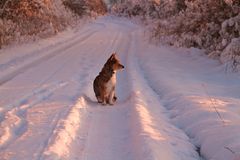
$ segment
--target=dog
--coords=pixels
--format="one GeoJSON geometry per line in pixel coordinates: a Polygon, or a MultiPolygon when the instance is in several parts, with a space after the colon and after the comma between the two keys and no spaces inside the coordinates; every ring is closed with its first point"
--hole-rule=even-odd
{"type": "Polygon", "coordinates": [[[93,83],[93,87],[98,103],[100,103],[104,105],[108,104],[112,105],[116,102],[117,98],[115,93],[116,79],[116,71],[121,70],[125,67],[120,63],[120,62],[117,56],[116,57],[116,53],[113,53],[104,65],[104,66],[99,74],[95,79],[93,83]]]}

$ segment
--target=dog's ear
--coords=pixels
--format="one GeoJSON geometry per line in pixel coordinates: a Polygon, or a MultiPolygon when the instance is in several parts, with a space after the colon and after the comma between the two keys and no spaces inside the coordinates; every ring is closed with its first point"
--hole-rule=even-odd
{"type": "Polygon", "coordinates": [[[112,61],[114,57],[113,53],[108,59],[107,62],[108,63],[112,61]]]}
{"type": "Polygon", "coordinates": [[[115,58],[116,58],[116,53],[113,53],[109,59],[112,60],[115,58]]]}

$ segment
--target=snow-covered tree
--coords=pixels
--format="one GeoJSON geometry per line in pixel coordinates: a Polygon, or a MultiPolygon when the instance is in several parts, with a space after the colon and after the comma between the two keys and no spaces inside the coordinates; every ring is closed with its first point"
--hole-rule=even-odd
{"type": "Polygon", "coordinates": [[[63,0],[63,4],[75,13],[79,15],[80,16],[84,15],[91,14],[91,12],[95,12],[97,14],[101,14],[101,15],[106,13],[107,11],[107,7],[105,3],[101,0],[63,0]]]}
{"type": "Polygon", "coordinates": [[[21,40],[24,36],[28,36],[33,37],[36,35],[43,37],[51,35],[56,33],[64,29],[71,24],[76,20],[76,15],[80,16],[85,15],[91,15],[93,11],[96,15],[99,14],[104,14],[107,10],[105,5],[102,0],[1,0],[0,3],[0,47],[3,45],[15,40],[21,40]]]}
{"type": "MultiPolygon", "coordinates": [[[[113,2],[112,12],[117,15],[130,17],[135,16],[140,16],[143,20],[147,20],[152,32],[152,37],[160,40],[172,45],[190,47],[195,47],[203,49],[206,49],[206,53],[211,57],[218,58],[221,56],[221,61],[225,63],[222,53],[227,54],[226,47],[235,46],[236,41],[232,39],[240,37],[240,0],[212,0],[208,1],[198,0],[158,0],[119,0],[113,2]]],[[[233,59],[234,64],[233,67],[240,63],[236,63],[233,59]]],[[[237,54],[235,51],[228,54],[237,54]]],[[[236,59],[236,56],[229,56],[231,57],[236,59]]]]}

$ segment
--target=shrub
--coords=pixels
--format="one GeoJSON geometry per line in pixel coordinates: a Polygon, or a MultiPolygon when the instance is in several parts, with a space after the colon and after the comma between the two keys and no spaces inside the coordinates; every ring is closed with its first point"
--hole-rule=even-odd
{"type": "Polygon", "coordinates": [[[101,0],[64,0],[63,3],[64,5],[76,14],[80,16],[87,15],[91,15],[91,12],[95,12],[97,14],[102,15],[106,13],[107,11],[107,7],[105,3],[101,0]]]}
{"type": "Polygon", "coordinates": [[[88,11],[90,12],[92,11],[100,15],[105,15],[103,14],[107,13],[107,7],[105,3],[104,4],[103,0],[87,0],[86,3],[88,7],[88,11]]]}
{"type": "MultiPolygon", "coordinates": [[[[170,1],[166,0],[158,1],[135,0],[134,3],[130,0],[126,0],[122,2],[118,2],[113,5],[113,13],[118,15],[131,17],[132,16],[138,16],[143,17],[142,19],[147,21],[152,34],[151,37],[158,39],[162,42],[177,46],[194,47],[205,49],[207,54],[211,57],[218,58],[223,54],[227,54],[225,48],[231,43],[234,38],[240,37],[240,0],[211,0],[207,1],[197,0],[174,0],[170,1]],[[141,10],[141,12],[135,12],[137,6],[137,11],[141,10]]],[[[240,61],[236,57],[238,56],[231,56],[232,58],[236,58],[237,64],[234,60],[234,66],[238,65],[240,61]]],[[[231,55],[235,53],[231,52],[231,55]]]]}
{"type": "Polygon", "coordinates": [[[223,63],[226,64],[226,70],[240,71],[240,38],[236,38],[232,39],[230,43],[223,51],[220,58],[223,63]]]}
{"type": "Polygon", "coordinates": [[[63,29],[67,26],[69,21],[67,17],[72,16],[66,11],[59,11],[63,9],[63,7],[58,1],[40,0],[5,0],[0,2],[0,8],[1,6],[0,18],[2,25],[0,33],[1,39],[1,46],[15,40],[20,40],[24,36],[33,36],[38,35],[43,37],[47,36],[52,35],[63,29]]]}
{"type": "Polygon", "coordinates": [[[83,0],[64,0],[63,2],[64,6],[71,10],[74,13],[80,16],[80,17],[86,14],[87,6],[85,1],[83,0]]]}
{"type": "Polygon", "coordinates": [[[0,3],[0,47],[13,41],[21,41],[24,36],[35,37],[36,35],[40,37],[46,37],[55,34],[60,31],[64,29],[69,25],[74,22],[77,16],[90,15],[92,11],[100,14],[104,14],[107,10],[105,5],[102,0],[40,0],[1,0],[0,3]],[[76,16],[72,16],[75,14],[76,16]]]}

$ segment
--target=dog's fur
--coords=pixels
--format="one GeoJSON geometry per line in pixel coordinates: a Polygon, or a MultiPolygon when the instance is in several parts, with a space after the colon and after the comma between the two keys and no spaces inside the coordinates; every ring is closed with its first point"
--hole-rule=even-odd
{"type": "Polygon", "coordinates": [[[116,55],[116,53],[113,53],[107,61],[99,74],[95,79],[93,83],[93,86],[96,98],[97,98],[98,103],[102,103],[103,105],[108,104],[113,105],[114,103],[117,99],[115,92],[116,80],[116,71],[124,68],[124,67],[120,62],[116,55]]]}

